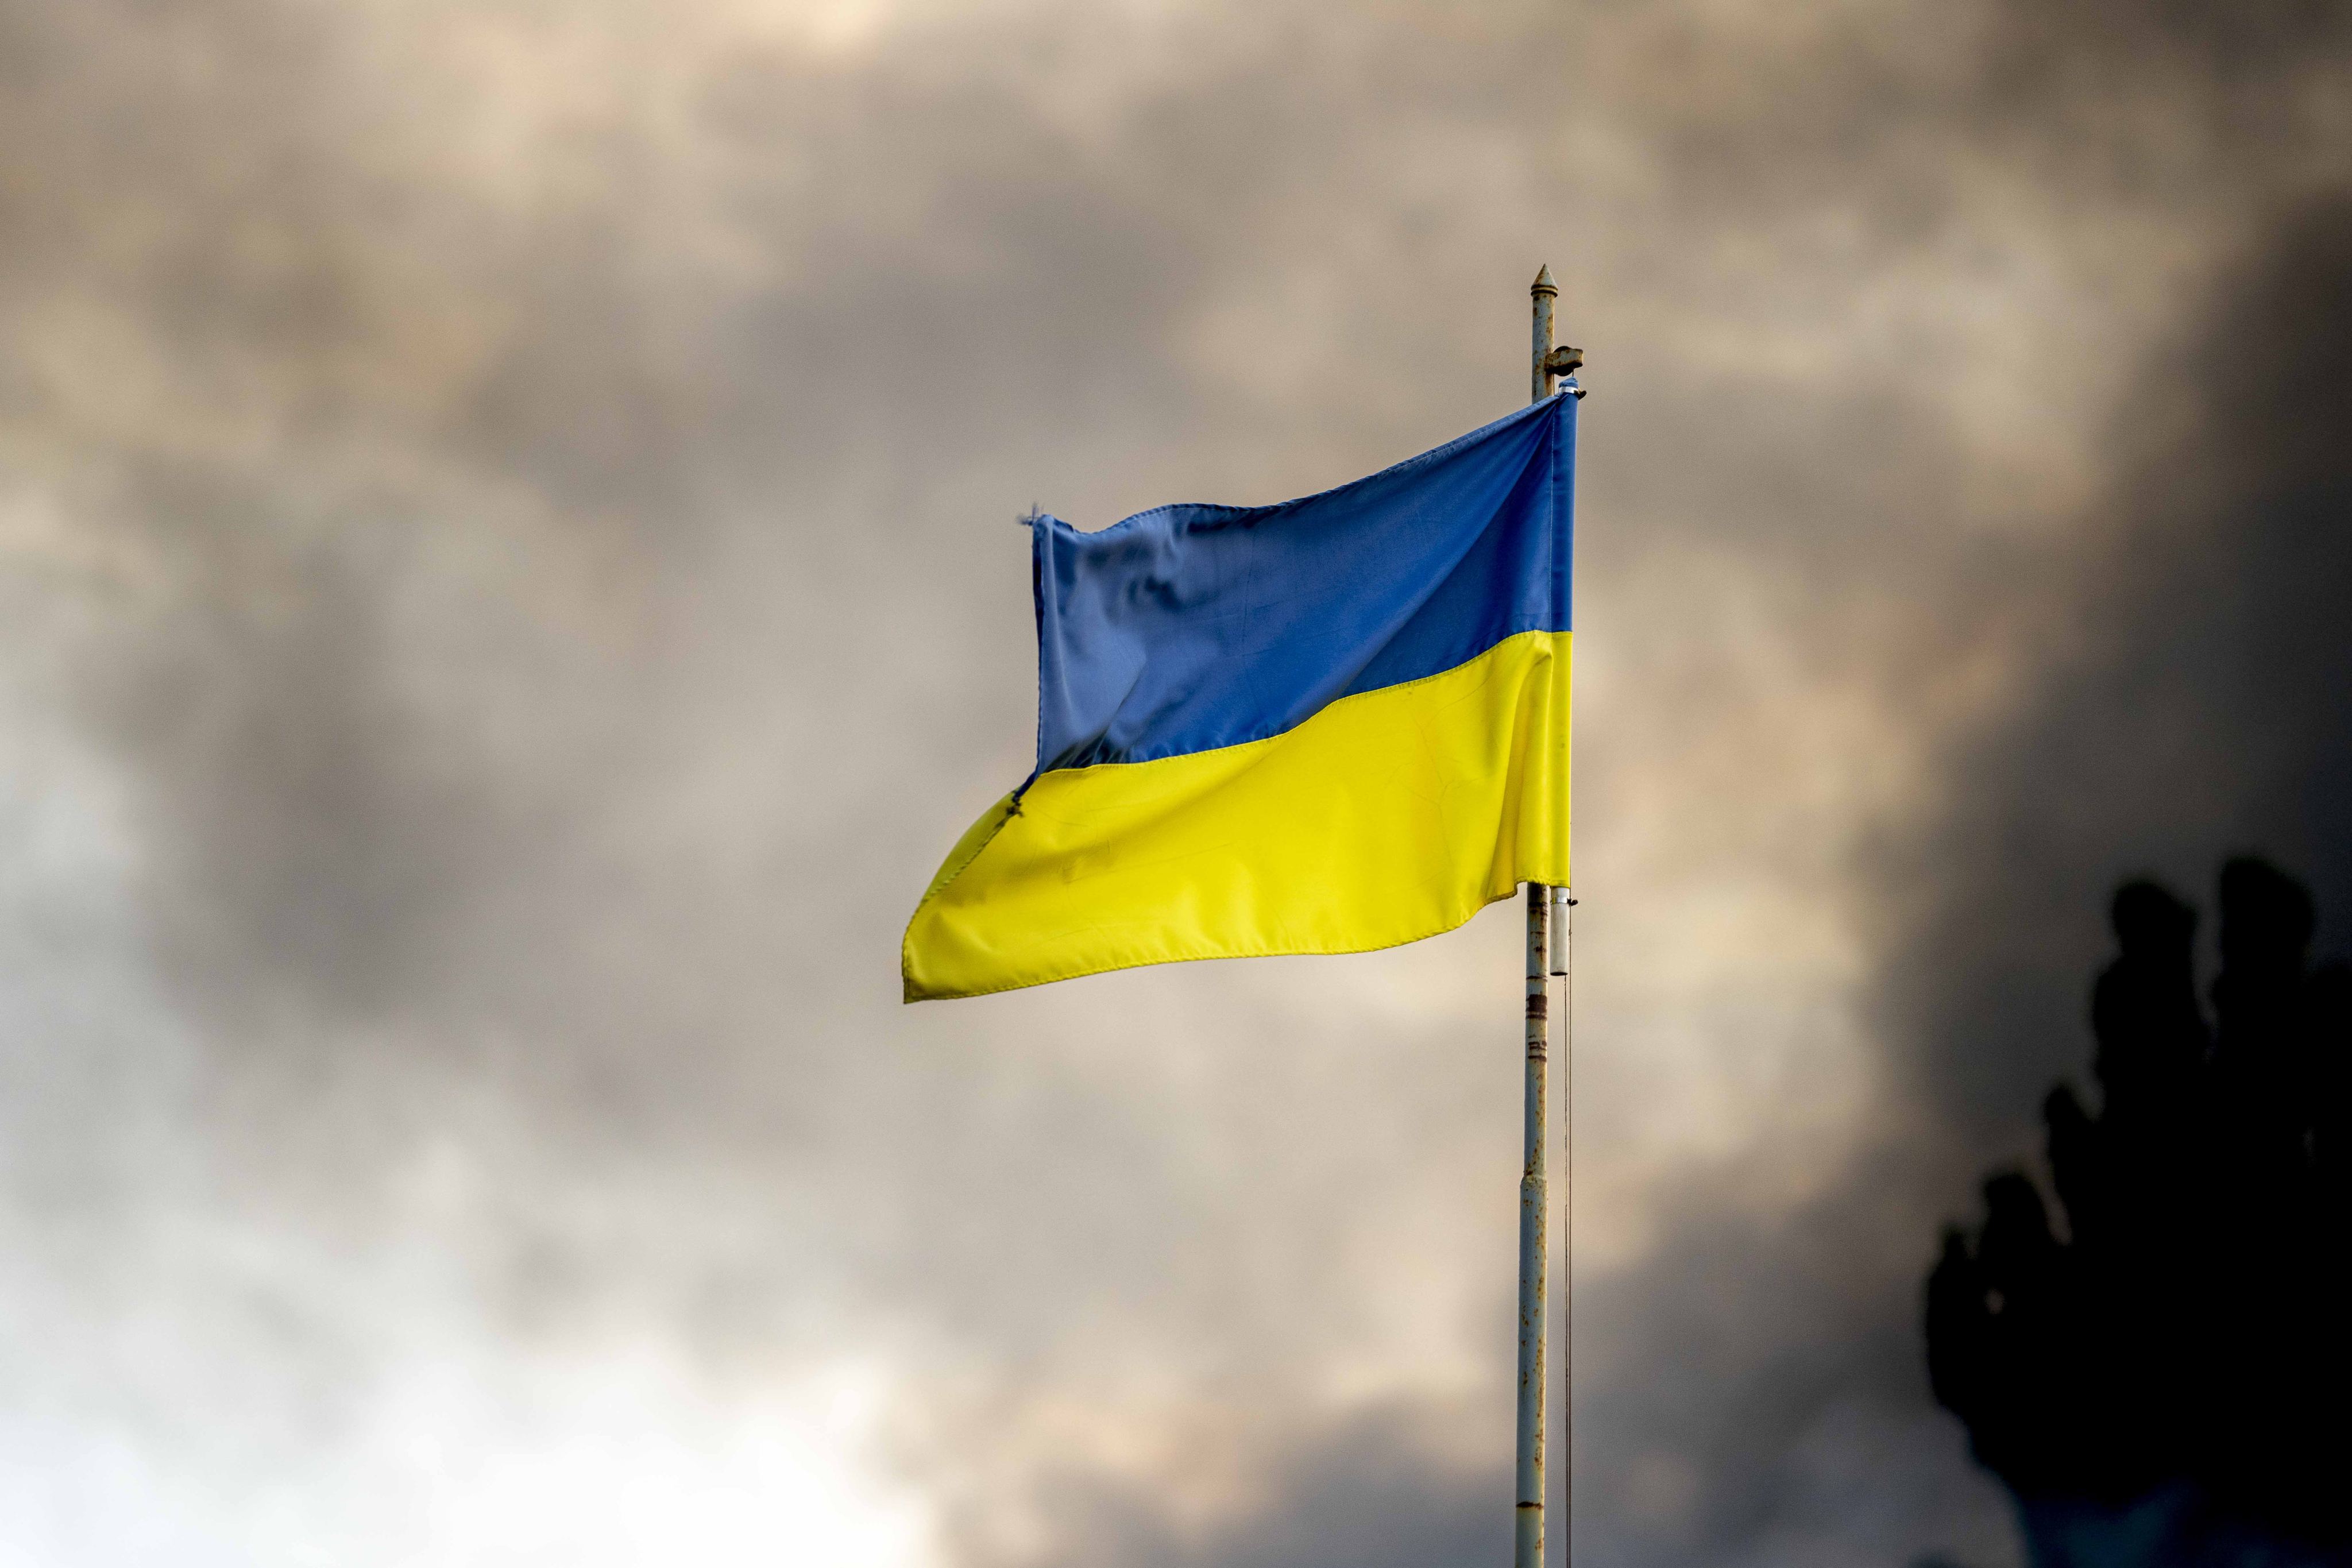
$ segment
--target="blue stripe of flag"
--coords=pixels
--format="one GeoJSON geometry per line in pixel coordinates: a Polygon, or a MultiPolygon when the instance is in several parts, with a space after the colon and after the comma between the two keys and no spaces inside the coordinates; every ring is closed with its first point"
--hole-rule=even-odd
{"type": "Polygon", "coordinates": [[[1256,741],[1289,730],[1339,698],[1432,676],[1462,664],[1519,632],[1570,629],[1576,398],[1564,393],[1384,471],[1313,497],[1255,509],[1187,503],[1142,512],[1096,533],[1082,533],[1051,516],[1032,520],[1040,689],[1037,771],[1155,759],[1256,741]]]}

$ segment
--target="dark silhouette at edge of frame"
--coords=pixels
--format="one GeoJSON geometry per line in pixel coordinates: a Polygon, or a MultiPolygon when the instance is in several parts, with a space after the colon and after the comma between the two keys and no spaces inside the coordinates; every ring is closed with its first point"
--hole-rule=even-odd
{"type": "Polygon", "coordinates": [[[2095,1114],[2063,1081],[2045,1100],[2046,1174],[2065,1229],[2056,1234],[2041,1184],[2021,1170],[1999,1171],[1984,1183],[1985,1219],[1972,1235],[1951,1226],[1926,1287],[1927,1357],[1935,1396],[1967,1425],[1973,1453],[2015,1496],[2034,1568],[2285,1568],[2352,1563],[2352,970],[2310,963],[2315,910],[2305,888],[2262,859],[2236,858],[2221,874],[2220,967],[2206,1007],[2197,994],[2196,910],[2155,882],[2131,881],[2114,896],[2111,921],[2120,951],[2097,976],[2090,1006],[2101,1104],[2095,1114]]]}

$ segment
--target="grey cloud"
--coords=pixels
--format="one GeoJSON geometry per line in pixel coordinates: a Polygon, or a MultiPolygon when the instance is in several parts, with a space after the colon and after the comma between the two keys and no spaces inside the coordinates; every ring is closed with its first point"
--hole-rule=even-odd
{"type": "Polygon", "coordinates": [[[1317,1436],[1312,1447],[1285,1455],[1273,1471],[1254,1478],[1266,1506],[1203,1528],[1168,1519],[1163,1503],[1143,1491],[1120,1496],[1087,1479],[1066,1489],[1047,1488],[1048,1504],[1066,1518],[1072,1544],[1045,1560],[1050,1563],[1118,1562],[1163,1568],[1202,1563],[1250,1568],[1360,1564],[1374,1568],[1499,1555],[1510,1550],[1509,1521],[1496,1510],[1485,1476],[1466,1473],[1416,1440],[1426,1413],[1411,1410],[1357,1418],[1317,1436]]]}
{"type": "MultiPolygon", "coordinates": [[[[1008,519],[1032,500],[1093,523],[1160,500],[1301,494],[1455,433],[1514,401],[1525,275],[1550,258],[1590,350],[1584,816],[1591,900],[1588,1084],[1635,1083],[1636,1055],[1688,1034],[1736,1062],[1755,1020],[1875,985],[1895,1137],[1794,1206],[1756,1205],[1807,1152],[1767,1132],[1727,1156],[1635,1149],[1636,1107],[1585,1100],[1587,1155],[1647,1215],[1651,1241],[1589,1275],[1580,1387],[1580,1536],[1603,1561],[1882,1561],[1931,1546],[1995,1561],[2001,1515],[1919,1386],[1908,1292],[1967,1161],[2004,1137],[2063,1040],[1979,1069],[1983,999],[2025,965],[2030,1020],[2083,971],[2098,889],[2127,853],[2204,858],[2213,821],[2317,844],[2331,742],[2273,743],[2316,700],[2233,673],[2334,656],[2287,637],[2325,581],[2265,563],[2197,643],[2165,641],[2231,517],[2293,508],[2261,486],[2324,469],[2286,417],[2304,320],[2332,275],[2325,219],[2265,230],[2288,187],[2342,175],[2321,93],[2344,63],[2327,16],[1948,7],[1322,12],[1284,7],[889,14],[864,41],[816,43],[751,10],[14,6],[0,206],[9,668],[16,744],[55,761],[29,797],[88,837],[16,827],[11,854],[69,858],[6,906],[20,1157],[11,1168],[16,1321],[83,1322],[35,1380],[82,1486],[191,1556],[265,1557],[291,1541],[467,1562],[539,1495],[498,1468],[729,1419],[818,1420],[793,1381],[815,1367],[884,1368],[872,1471],[952,1523],[937,1560],[1266,1564],[1486,1550],[1500,1534],[1506,1381],[1513,1091],[1508,1035],[1461,977],[1510,989],[1507,931],[1371,960],[1127,976],[909,1016],[894,1005],[897,928],[940,850],[1022,763],[1030,721],[1025,564],[1008,519]],[[2179,363],[2156,332],[2230,246],[2268,232],[2277,268],[2213,328],[2179,452],[2237,454],[2204,501],[2170,496],[2161,458],[2090,431],[2111,383],[2071,363],[2030,394],[2055,433],[2019,438],[1962,397],[2040,324],[2141,366],[2179,363]],[[2241,737],[2157,848],[2073,815],[2074,754],[2138,689],[2162,693],[2174,735],[2241,737]],[[1644,946],[1722,883],[1773,886],[1791,922],[1845,906],[1898,916],[1863,978],[1758,976],[1752,924],[1644,946]],[[1820,736],[1959,763],[1946,795],[1820,766],[1820,736]],[[1984,710],[1911,692],[1973,656],[2019,673],[1984,710]],[[1969,937],[1988,901],[2012,906],[2013,950],[1969,937]],[[2136,228],[2189,220],[2179,251],[2141,256],[2136,228]],[[622,1368],[670,1392],[594,1406],[622,1368]],[[2094,470],[2095,517],[2067,511],[2069,464],[2094,470]],[[417,1427],[458,1457],[438,1470],[397,1445],[417,1427]],[[2010,442],[2049,468],[1987,481],[2010,442]],[[107,1443],[137,1455],[142,1483],[108,1481],[107,1443]],[[2151,587],[2109,584],[2155,538],[2151,587]]],[[[37,1544],[58,1563],[128,1561],[124,1536],[49,1512],[37,1544]]]]}
{"type": "Polygon", "coordinates": [[[1927,1093],[1968,1131],[2025,1115],[2055,1068],[2079,1067],[2084,976],[2105,946],[2101,890],[2126,875],[2151,871],[2202,893],[2226,853],[2257,847],[2307,877],[2336,921],[2322,939],[2340,943],[2347,887],[2341,804],[2352,764],[2341,700],[2352,675],[2352,654],[2338,610],[2348,580],[2341,522],[2352,493],[2340,447],[2347,319],[2340,301],[2352,248],[2340,196],[2275,214],[2230,268],[2210,307],[2154,354],[2119,426],[2127,465],[2105,510],[2063,647],[2034,700],[1963,754],[1958,809],[1906,873],[1926,870],[1948,887],[1899,971],[1896,996],[1933,1045],[1919,1059],[1927,1093]]]}

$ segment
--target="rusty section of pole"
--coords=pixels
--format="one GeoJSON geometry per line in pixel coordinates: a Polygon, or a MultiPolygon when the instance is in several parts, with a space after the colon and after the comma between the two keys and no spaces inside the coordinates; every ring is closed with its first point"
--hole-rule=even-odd
{"type": "Polygon", "coordinates": [[[1552,395],[1553,374],[1549,368],[1554,326],[1554,310],[1558,290],[1547,266],[1542,267],[1530,289],[1532,303],[1531,402],[1539,402],[1552,395]]]}
{"type": "MultiPolygon", "coordinates": [[[[1530,290],[1533,300],[1533,345],[1531,371],[1531,401],[1538,402],[1553,395],[1555,378],[1571,375],[1585,363],[1581,350],[1568,345],[1553,347],[1554,309],[1558,290],[1546,266],[1541,268],[1530,290]]],[[[1570,388],[1580,400],[1583,395],[1582,388],[1570,388]]]]}

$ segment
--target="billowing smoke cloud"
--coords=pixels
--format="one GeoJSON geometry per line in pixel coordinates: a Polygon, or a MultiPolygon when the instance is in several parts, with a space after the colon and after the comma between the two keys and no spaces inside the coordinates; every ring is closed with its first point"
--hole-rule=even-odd
{"type": "Polygon", "coordinates": [[[2352,575],[2344,522],[2352,512],[2352,468],[2340,442],[2352,357],[2352,205],[2336,195],[2272,215],[2230,268],[2213,303],[2158,357],[2123,420],[2131,459],[2096,525],[2105,539],[2071,605],[2076,620],[2034,705],[1967,751],[1956,811],[1927,849],[1950,891],[1923,929],[1917,973],[1936,977],[1917,1005],[1937,1045],[1921,1058],[1924,1091],[1966,1132],[2030,1109],[2033,1078],[2050,1072],[2048,1020],[2082,1012],[2081,974],[2105,942],[2098,889],[2125,870],[2147,870],[2205,900],[2222,852],[2261,847],[2309,879],[2333,920],[2320,943],[2342,948],[2352,891],[2344,799],[2352,781],[2352,741],[2342,698],[2352,679],[2352,636],[2337,609],[2352,575]],[[2053,1009],[2053,980],[2069,999],[2053,1009]]]}
{"type": "Polygon", "coordinates": [[[1032,718],[1023,508],[1097,523],[1170,499],[1273,500],[1344,479],[1506,411],[1518,395],[1527,278],[1549,259],[1591,369],[1580,612],[1578,1542],[1590,1562],[1892,1563],[1934,1549],[1988,1565],[2012,1552],[2000,1500],[1926,1398],[1912,1310],[1935,1227],[2064,1065],[2105,885],[2147,865],[2189,880],[2241,843],[2309,868],[2339,909],[2339,511],[2344,37],[2329,7],[1637,6],[1571,16],[1543,8],[836,5],[240,4],[0,5],[0,1542],[29,1561],[1295,1564],[1422,1562],[1504,1550],[1517,1111],[1509,916],[1398,954],[1126,974],[946,1007],[896,1005],[897,930],[940,852],[1023,765],[1032,718]]]}

